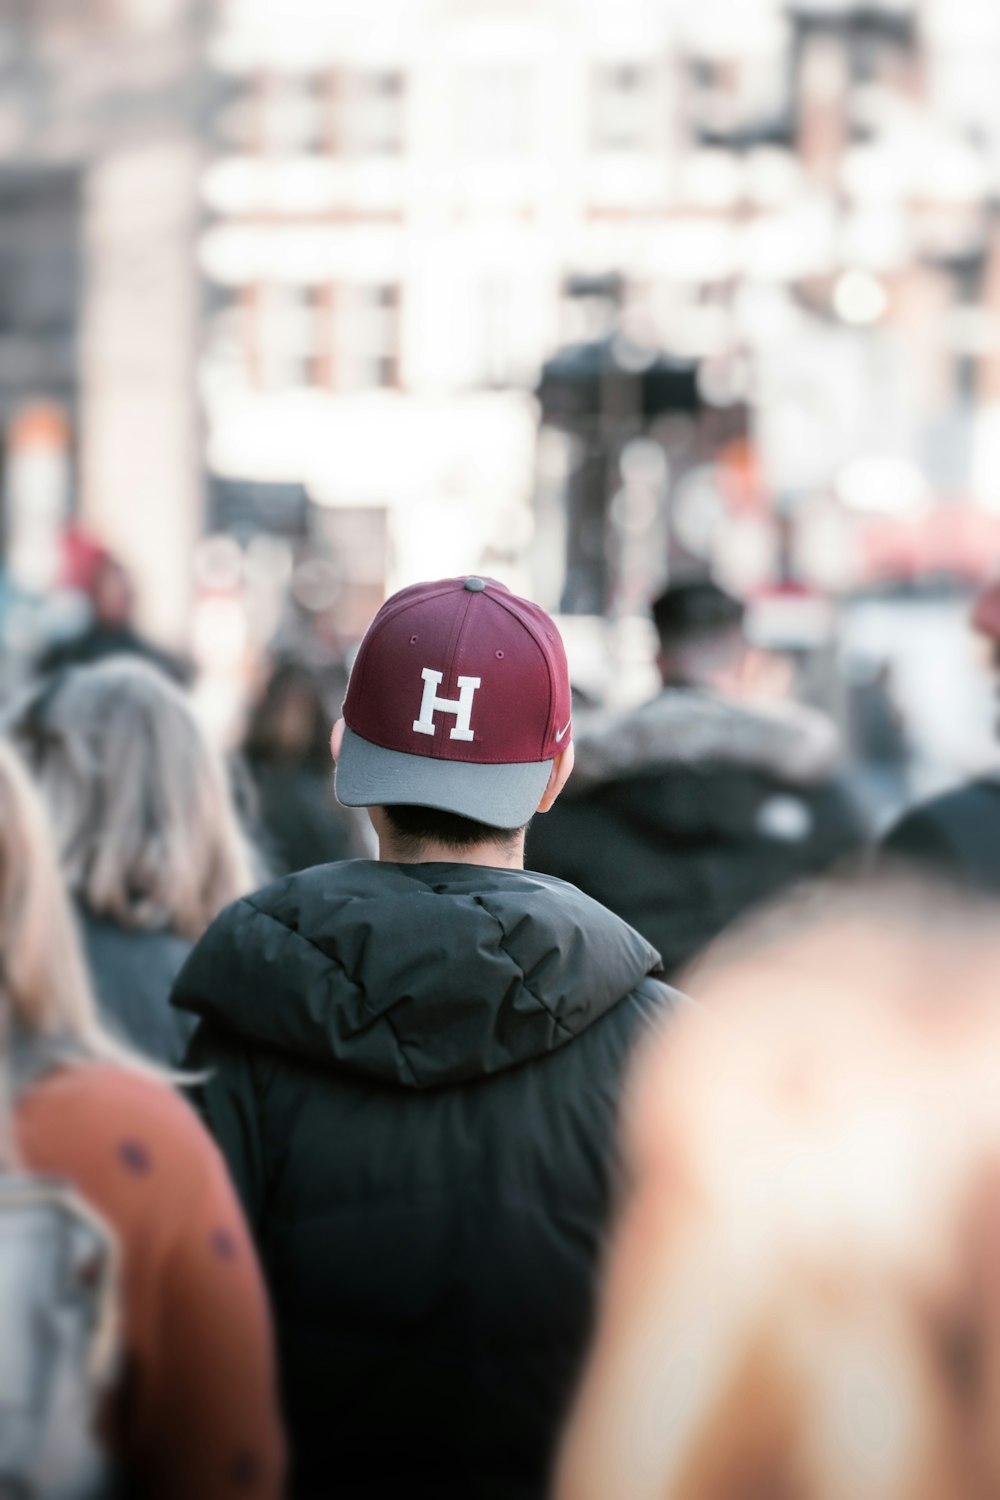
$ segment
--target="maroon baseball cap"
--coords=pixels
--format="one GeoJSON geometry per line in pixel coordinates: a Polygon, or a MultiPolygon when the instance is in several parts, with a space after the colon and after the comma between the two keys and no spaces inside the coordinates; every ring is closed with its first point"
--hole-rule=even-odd
{"type": "Polygon", "coordinates": [[[546,787],[554,758],[568,746],[572,710],[565,650],[555,624],[540,607],[513,594],[505,585],[489,578],[467,577],[413,585],[392,596],[377,613],[359,648],[342,710],[346,725],[336,772],[336,793],[347,806],[409,804],[440,808],[500,829],[518,828],[531,818],[546,787]]]}

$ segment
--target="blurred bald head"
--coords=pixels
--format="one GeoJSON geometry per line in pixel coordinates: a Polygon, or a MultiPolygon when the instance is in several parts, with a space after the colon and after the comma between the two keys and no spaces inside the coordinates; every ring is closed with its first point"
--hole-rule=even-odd
{"type": "Polygon", "coordinates": [[[722,942],[688,982],[701,1004],[676,1019],[641,1064],[625,1097],[623,1145],[631,1186],[611,1256],[592,1359],[563,1453],[556,1500],[712,1500],[765,1495],[821,1500],[959,1500],[1000,1493],[1000,1446],[993,1435],[1000,1388],[1000,1014],[994,1000],[1000,950],[994,907],[975,909],[947,890],[899,887],[805,893],[722,942]]]}
{"type": "Polygon", "coordinates": [[[664,686],[711,687],[739,671],[745,651],[743,630],[744,604],[709,579],[689,579],[672,583],[653,600],[650,607],[659,642],[657,663],[664,686]]]}

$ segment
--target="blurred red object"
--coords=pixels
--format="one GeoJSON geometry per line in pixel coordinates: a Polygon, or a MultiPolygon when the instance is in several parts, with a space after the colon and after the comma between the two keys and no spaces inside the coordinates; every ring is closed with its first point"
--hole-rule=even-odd
{"type": "Polygon", "coordinates": [[[111,554],[99,543],[80,528],[71,526],[65,531],[62,541],[62,558],[60,574],[60,582],[62,587],[91,595],[102,567],[111,560],[111,554]]]}
{"type": "Polygon", "coordinates": [[[33,403],[20,409],[14,417],[8,436],[8,444],[14,450],[45,449],[67,451],[70,441],[70,430],[66,415],[58,405],[42,401],[33,403]]]}
{"type": "Polygon", "coordinates": [[[919,579],[934,573],[953,575],[985,583],[1000,548],[1000,518],[959,499],[931,507],[917,515],[901,517],[864,517],[859,529],[862,562],[862,581],[872,583],[888,579],[919,579]]]}
{"type": "Polygon", "coordinates": [[[972,617],[973,628],[980,633],[996,641],[1000,641],[1000,579],[994,579],[980,592],[973,606],[972,617]]]}

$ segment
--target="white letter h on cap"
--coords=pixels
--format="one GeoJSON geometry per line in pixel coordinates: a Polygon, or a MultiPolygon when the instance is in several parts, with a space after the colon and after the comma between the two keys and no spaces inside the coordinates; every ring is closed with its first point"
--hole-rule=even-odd
{"type": "Polygon", "coordinates": [[[422,671],[424,686],[419,718],[413,722],[413,731],[433,736],[436,731],[434,715],[437,710],[454,714],[457,722],[450,732],[450,739],[470,741],[475,738],[470,726],[474,694],[481,684],[480,677],[458,676],[459,699],[450,701],[437,696],[437,689],[443,680],[443,673],[425,667],[422,671]]]}

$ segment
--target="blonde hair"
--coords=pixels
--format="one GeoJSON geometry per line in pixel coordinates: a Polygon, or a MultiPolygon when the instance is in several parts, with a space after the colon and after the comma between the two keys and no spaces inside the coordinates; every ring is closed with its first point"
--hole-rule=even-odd
{"type": "Polygon", "coordinates": [[[254,885],[252,858],[237,821],[222,760],[206,738],[186,697],[160,670],[136,657],[117,657],[92,665],[73,668],[40,687],[17,715],[11,729],[25,751],[50,812],[66,883],[92,912],[134,929],[167,929],[195,941],[220,910],[254,885]]]}
{"type": "Polygon", "coordinates": [[[60,873],[44,807],[12,748],[0,740],[0,991],[7,1013],[1,1018],[5,1035],[15,1025],[28,1032],[74,1041],[86,1056],[133,1064],[153,1073],[105,1032],[99,1021],[75,922],[60,873]]]}
{"type": "Polygon", "coordinates": [[[698,972],[701,1008],[681,1019],[641,1062],[626,1102],[626,1143],[633,1185],[611,1256],[596,1346],[563,1453],[557,1500],[884,1500],[980,1500],[1000,1492],[1000,1012],[997,999],[1000,952],[996,908],[969,909],[945,892],[867,889],[802,901],[727,945],[698,972]]]}

